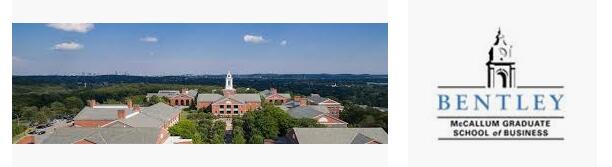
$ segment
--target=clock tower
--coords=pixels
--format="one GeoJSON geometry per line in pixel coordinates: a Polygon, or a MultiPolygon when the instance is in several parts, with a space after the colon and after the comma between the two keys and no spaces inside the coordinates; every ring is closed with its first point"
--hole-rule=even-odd
{"type": "Polygon", "coordinates": [[[488,78],[487,88],[512,88],[516,87],[515,82],[515,62],[513,61],[511,52],[512,46],[508,44],[505,40],[505,36],[501,33],[501,29],[499,29],[496,38],[496,40],[493,45],[489,51],[489,59],[486,64],[488,73],[487,80],[488,78]]]}
{"type": "Polygon", "coordinates": [[[228,69],[228,72],[226,76],[225,83],[225,89],[224,87],[223,92],[224,96],[228,96],[226,97],[232,96],[237,93],[233,86],[233,79],[230,71],[228,69]]]}

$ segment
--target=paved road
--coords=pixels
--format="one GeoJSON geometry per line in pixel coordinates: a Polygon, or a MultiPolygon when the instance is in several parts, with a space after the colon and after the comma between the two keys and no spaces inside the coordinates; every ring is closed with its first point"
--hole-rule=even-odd
{"type": "Polygon", "coordinates": [[[232,143],[233,135],[233,131],[231,130],[226,130],[225,133],[225,142],[226,144],[230,144],[232,143]]]}

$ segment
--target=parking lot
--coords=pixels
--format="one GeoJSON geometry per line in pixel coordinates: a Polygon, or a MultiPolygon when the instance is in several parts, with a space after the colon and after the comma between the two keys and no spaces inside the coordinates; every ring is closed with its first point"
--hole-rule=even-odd
{"type": "Polygon", "coordinates": [[[37,127],[36,130],[33,132],[43,132],[44,130],[44,134],[41,134],[35,133],[29,135],[33,135],[35,139],[35,144],[38,144],[45,140],[49,135],[53,133],[55,129],[63,127],[67,127],[71,125],[72,123],[73,122],[69,122],[65,119],[56,119],[50,122],[52,124],[51,126],[39,129],[37,127]]]}

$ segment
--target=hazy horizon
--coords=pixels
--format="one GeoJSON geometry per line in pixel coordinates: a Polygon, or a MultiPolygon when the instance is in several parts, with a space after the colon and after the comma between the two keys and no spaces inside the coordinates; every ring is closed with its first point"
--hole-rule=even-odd
{"type": "MultiPolygon", "coordinates": [[[[226,74],[227,73],[211,74],[178,74],[156,75],[149,75],[127,74],[95,74],[91,73],[93,74],[28,74],[26,75],[14,74],[11,76],[102,76],[107,75],[128,76],[187,76],[185,75],[192,76],[225,76],[226,74]]],[[[376,74],[356,73],[352,73],[354,74],[348,73],[237,73],[237,74],[232,72],[232,75],[237,75],[235,76],[244,75],[389,75],[387,74],[376,74]]]]}
{"type": "Polygon", "coordinates": [[[387,56],[387,23],[315,24],[230,24],[176,24],[172,23],[150,24],[146,23],[140,24],[63,24],[13,23],[13,36],[12,75],[17,76],[52,75],[79,75],[96,73],[98,75],[128,74],[136,76],[216,75],[224,74],[229,70],[238,75],[255,74],[355,74],[388,75],[387,56]]]}

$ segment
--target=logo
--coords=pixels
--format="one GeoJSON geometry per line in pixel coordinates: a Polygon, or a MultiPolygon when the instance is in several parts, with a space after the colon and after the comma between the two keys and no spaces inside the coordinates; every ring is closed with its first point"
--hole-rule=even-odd
{"type": "Polygon", "coordinates": [[[512,58],[512,45],[509,45],[505,40],[504,36],[501,32],[501,29],[498,29],[498,33],[495,42],[489,51],[489,61],[486,63],[488,72],[487,79],[488,80],[487,85],[488,88],[514,88],[516,79],[515,77],[516,73],[515,63],[512,58]]]}
{"type": "MultiPolygon", "coordinates": [[[[482,85],[441,85],[437,86],[436,103],[436,112],[437,118],[441,123],[441,134],[438,140],[565,140],[561,133],[556,133],[557,128],[564,118],[564,111],[565,96],[563,92],[564,86],[560,85],[517,85],[516,59],[512,53],[513,46],[507,42],[504,34],[499,28],[495,39],[488,52],[488,60],[486,64],[486,83],[482,85]]],[[[538,75],[533,73],[523,73],[530,75],[538,75]]]]}

